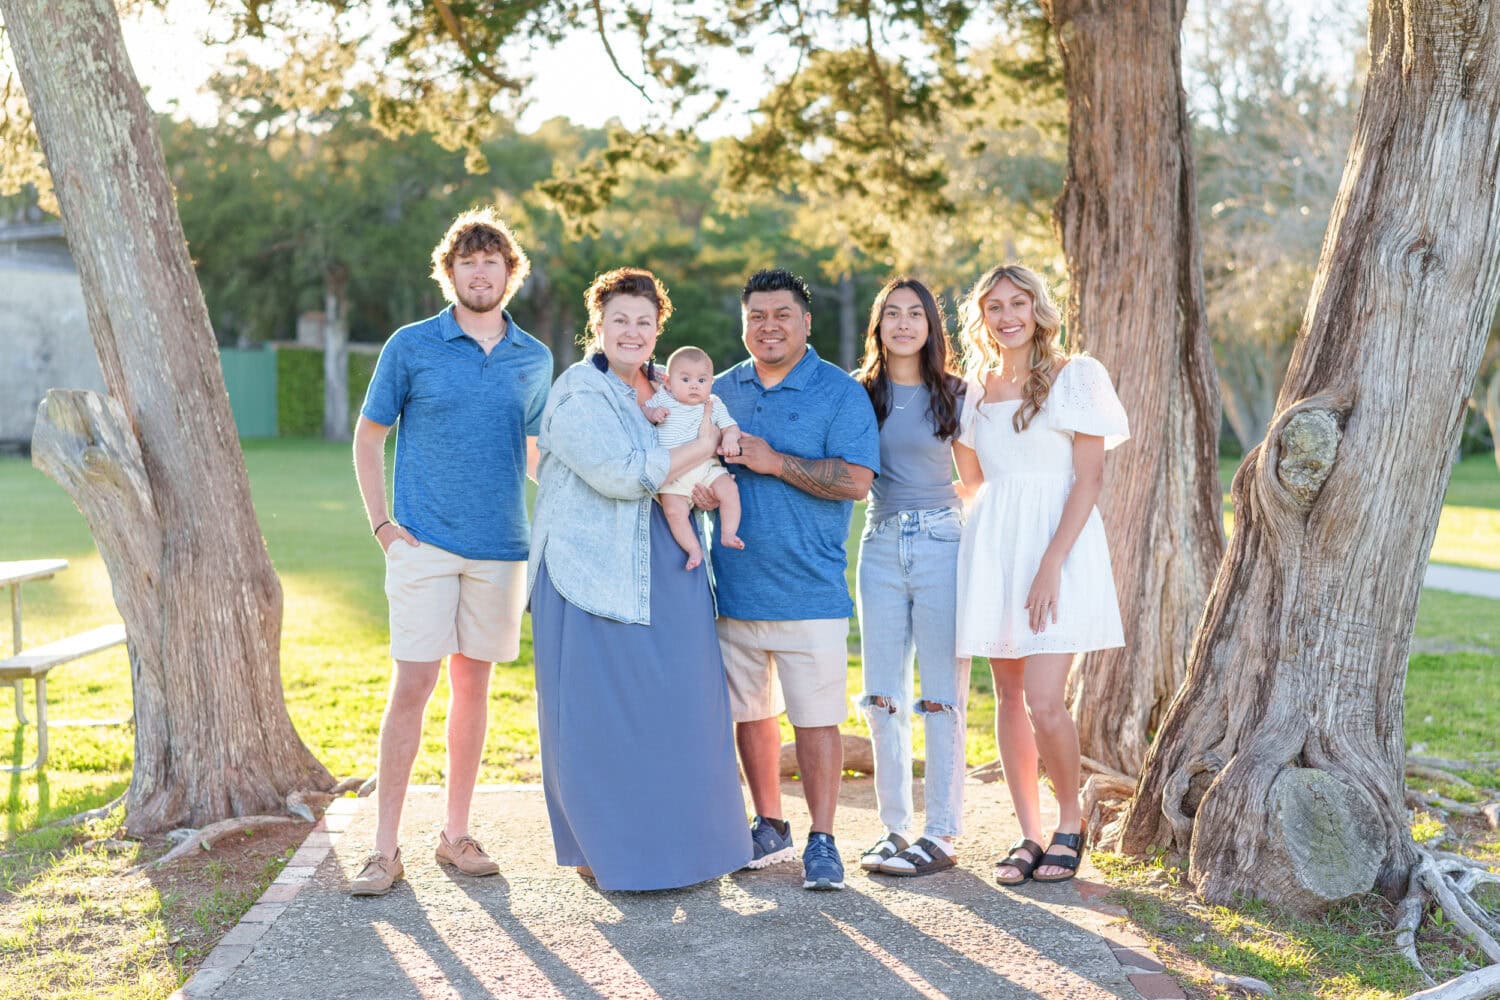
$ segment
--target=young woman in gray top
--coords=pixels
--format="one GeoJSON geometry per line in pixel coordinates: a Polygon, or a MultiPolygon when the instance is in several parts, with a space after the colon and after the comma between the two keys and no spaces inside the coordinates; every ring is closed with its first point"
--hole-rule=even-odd
{"type": "Polygon", "coordinates": [[[954,840],[961,831],[969,659],[957,657],[955,627],[958,552],[962,522],[953,476],[951,444],[958,431],[963,384],[951,359],[939,304],[922,282],[898,277],[882,288],[872,305],[862,366],[854,375],[868,390],[880,425],[880,475],[873,484],[860,549],[857,582],[864,688],[860,704],[869,721],[874,747],[878,809],[887,834],[861,857],[862,869],[900,876],[924,875],[955,866],[954,840]],[[922,716],[926,741],[924,836],[913,842],[911,714],[922,716]],[[922,700],[914,702],[914,660],[920,663],[922,700]]]}

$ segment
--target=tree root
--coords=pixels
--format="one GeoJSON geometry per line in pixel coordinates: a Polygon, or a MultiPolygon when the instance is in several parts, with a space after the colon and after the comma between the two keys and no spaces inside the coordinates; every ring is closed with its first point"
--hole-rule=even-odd
{"type": "MultiPolygon", "coordinates": [[[[1452,771],[1429,763],[1408,759],[1405,771],[1406,777],[1416,777],[1458,786],[1470,790],[1475,790],[1476,786],[1452,771]]],[[[1443,763],[1456,763],[1461,764],[1465,762],[1448,762],[1443,763]]]]}
{"type": "Polygon", "coordinates": [[[208,850],[214,842],[229,834],[252,828],[276,824],[295,822],[291,817],[283,816],[257,815],[225,819],[209,825],[195,832],[183,842],[155,861],[144,865],[138,865],[129,870],[133,872],[146,868],[159,868],[178,860],[198,849],[208,850]]]}
{"type": "Polygon", "coordinates": [[[125,801],[128,791],[102,806],[81,812],[65,818],[47,824],[41,829],[52,829],[79,825],[103,818],[125,801]]]}
{"type": "Polygon", "coordinates": [[[1407,793],[1408,802],[1417,804],[1427,808],[1439,811],[1445,814],[1456,814],[1476,817],[1484,815],[1481,805],[1470,803],[1463,803],[1441,796],[1408,788],[1407,793]]]}
{"type": "Polygon", "coordinates": [[[1129,786],[1132,795],[1138,779],[1087,756],[1081,756],[1080,760],[1083,768],[1096,774],[1107,777],[1116,782],[1129,786]]]}
{"type": "Polygon", "coordinates": [[[1406,1000],[1486,1000],[1500,995],[1500,965],[1490,965],[1464,974],[1442,984],[1409,996],[1406,1000]]]}
{"type": "Polygon", "coordinates": [[[335,797],[344,795],[351,791],[357,791],[364,783],[367,779],[356,777],[349,777],[340,781],[328,791],[335,797]]]}
{"type": "Polygon", "coordinates": [[[1408,1000],[1479,1000],[1500,995],[1500,919],[1486,911],[1472,895],[1474,889],[1485,884],[1500,884],[1500,874],[1491,872],[1476,862],[1456,854],[1418,849],[1419,861],[1412,871],[1408,893],[1398,906],[1393,920],[1396,930],[1396,943],[1404,957],[1431,988],[1412,995],[1408,1000]],[[1440,985],[1436,985],[1421,963],[1416,950],[1416,932],[1427,907],[1434,902],[1446,917],[1472,941],[1492,964],[1440,985]]]}

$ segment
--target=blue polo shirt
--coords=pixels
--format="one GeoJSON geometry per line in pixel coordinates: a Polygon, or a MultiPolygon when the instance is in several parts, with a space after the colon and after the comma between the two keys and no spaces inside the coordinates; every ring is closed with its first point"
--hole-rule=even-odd
{"type": "Polygon", "coordinates": [[[469,559],[527,560],[530,534],[525,502],[526,437],[536,434],[552,379],[553,363],[549,348],[522,330],[506,312],[507,332],[488,354],[461,330],[451,306],[436,316],[401,328],[384,344],[362,408],[362,416],[383,426],[397,425],[393,518],[420,540],[469,559]]]}
{"type": "MultiPolygon", "coordinates": [[[[744,550],[724,549],[715,541],[711,551],[719,614],[747,620],[800,620],[848,617],[854,612],[846,580],[846,542],[854,502],[817,498],[773,476],[756,473],[741,465],[729,464],[738,486],[743,514],[738,534],[746,546],[744,550]]],[[[765,439],[777,452],[808,459],[838,458],[879,472],[879,435],[875,414],[865,389],[839,367],[821,360],[809,345],[805,356],[780,383],[765,389],[750,358],[717,377],[713,387],[743,431],[765,439]]]]}

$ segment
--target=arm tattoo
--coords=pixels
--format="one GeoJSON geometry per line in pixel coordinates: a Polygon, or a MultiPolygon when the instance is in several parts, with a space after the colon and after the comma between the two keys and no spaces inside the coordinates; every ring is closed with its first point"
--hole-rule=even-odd
{"type": "Polygon", "coordinates": [[[785,455],[779,479],[813,496],[835,500],[854,499],[857,488],[847,463],[839,458],[812,460],[785,455]]]}

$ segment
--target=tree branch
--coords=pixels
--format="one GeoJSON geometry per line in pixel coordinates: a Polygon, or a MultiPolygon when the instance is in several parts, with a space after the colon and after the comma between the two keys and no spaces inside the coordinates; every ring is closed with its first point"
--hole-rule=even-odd
{"type": "Polygon", "coordinates": [[[638,91],[648,103],[652,103],[652,99],[642,85],[627,74],[620,65],[609,40],[606,28],[604,12],[600,0],[593,0],[592,6],[595,13],[597,32],[613,67],[618,75],[638,91]]]}

